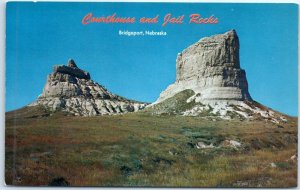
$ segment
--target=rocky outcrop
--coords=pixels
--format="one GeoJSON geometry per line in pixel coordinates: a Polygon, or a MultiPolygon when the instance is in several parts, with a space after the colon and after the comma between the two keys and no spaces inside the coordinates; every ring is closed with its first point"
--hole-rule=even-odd
{"type": "Polygon", "coordinates": [[[178,54],[176,61],[176,81],[172,84],[164,91],[160,95],[157,101],[147,107],[146,111],[156,114],[174,114],[186,116],[193,116],[228,119],[236,118],[241,119],[254,119],[258,118],[267,120],[275,123],[286,122],[286,117],[282,114],[272,110],[252,100],[248,89],[248,85],[246,77],[246,72],[240,68],[239,51],[239,39],[235,30],[231,30],[226,33],[200,39],[200,40],[186,49],[182,52],[178,54]]]}
{"type": "Polygon", "coordinates": [[[63,65],[59,66],[55,66],[54,68],[54,72],[65,74],[68,74],[72,76],[76,77],[80,79],[85,79],[89,80],[90,79],[90,75],[89,73],[82,70],[76,67],[71,67],[63,65]]]}
{"type": "Polygon", "coordinates": [[[176,61],[176,79],[175,83],[169,86],[166,90],[162,92],[157,102],[157,103],[175,95],[177,93],[186,89],[191,89],[196,93],[199,99],[204,102],[208,102],[252,100],[252,99],[248,91],[248,85],[245,71],[240,68],[239,51],[239,39],[235,30],[231,30],[223,34],[217,35],[210,37],[203,38],[180,53],[178,55],[176,61]]]}
{"type": "Polygon", "coordinates": [[[48,77],[43,92],[35,102],[29,106],[41,105],[52,111],[56,111],[60,110],[68,112],[75,115],[91,116],[95,115],[118,114],[137,111],[143,108],[148,104],[130,100],[109,92],[106,88],[90,79],[90,75],[89,73],[78,68],[74,61],[75,60],[69,60],[68,65],[54,66],[54,71],[48,77]]]}

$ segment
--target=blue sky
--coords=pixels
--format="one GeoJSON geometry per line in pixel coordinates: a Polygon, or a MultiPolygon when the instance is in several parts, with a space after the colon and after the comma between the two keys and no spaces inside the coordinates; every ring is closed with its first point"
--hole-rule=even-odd
{"type": "Polygon", "coordinates": [[[298,91],[297,87],[298,73],[298,6],[294,4],[235,4],[171,3],[167,4],[155,3],[26,3],[16,3],[12,2],[7,4],[6,47],[6,111],[22,107],[35,100],[42,91],[48,74],[52,72],[53,66],[59,64],[65,64],[69,58],[73,58],[79,67],[90,72],[92,79],[103,85],[112,92],[125,97],[141,101],[152,102],[156,100],[161,92],[170,84],[174,82],[176,73],[175,67],[177,54],[203,37],[225,32],[231,29],[236,29],[240,39],[240,55],[241,67],[246,70],[250,94],[257,101],[276,110],[295,116],[298,114],[298,91]],[[120,16],[149,17],[160,15],[158,24],[147,25],[138,23],[130,25],[126,24],[94,24],[84,25],[80,22],[84,16],[91,12],[96,16],[106,16],[115,13],[120,16]],[[198,13],[205,17],[213,15],[219,19],[219,23],[214,25],[204,25],[188,24],[188,16],[193,13],[198,13]],[[169,34],[164,37],[155,36],[131,37],[117,35],[119,30],[141,31],[146,30],[165,31],[169,34]],[[162,17],[168,13],[176,16],[185,15],[184,25],[169,25],[162,27],[162,17]]]}

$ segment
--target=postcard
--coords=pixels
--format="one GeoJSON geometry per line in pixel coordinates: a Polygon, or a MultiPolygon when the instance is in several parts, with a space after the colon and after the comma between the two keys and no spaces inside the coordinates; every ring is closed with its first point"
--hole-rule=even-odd
{"type": "Polygon", "coordinates": [[[274,187],[297,187],[298,102],[298,5],[290,3],[233,3],[101,2],[8,2],[6,6],[6,102],[5,125],[5,181],[7,185],[18,186],[161,187],[274,187]]]}

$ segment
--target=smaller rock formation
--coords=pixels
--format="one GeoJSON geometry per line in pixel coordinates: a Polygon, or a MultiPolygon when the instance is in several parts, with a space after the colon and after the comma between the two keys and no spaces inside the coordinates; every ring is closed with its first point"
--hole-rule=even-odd
{"type": "Polygon", "coordinates": [[[70,59],[67,66],[64,65],[54,66],[54,71],[49,75],[42,94],[39,96],[38,100],[31,104],[30,106],[42,105],[51,111],[57,111],[59,110],[68,112],[75,115],[90,116],[112,114],[118,114],[137,111],[143,108],[148,104],[127,99],[112,93],[102,86],[91,79],[89,73],[78,68],[74,60],[70,59]]]}

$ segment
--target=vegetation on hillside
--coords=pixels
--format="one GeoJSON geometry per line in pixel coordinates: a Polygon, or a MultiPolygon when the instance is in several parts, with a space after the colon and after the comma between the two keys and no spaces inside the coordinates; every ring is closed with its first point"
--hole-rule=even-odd
{"type": "Polygon", "coordinates": [[[292,118],[285,124],[279,125],[269,122],[256,120],[251,122],[235,120],[218,120],[214,121],[202,118],[171,115],[160,116],[147,113],[133,113],[122,115],[94,117],[79,117],[69,116],[61,112],[49,116],[40,111],[27,108],[16,112],[11,112],[6,114],[5,169],[6,184],[23,185],[48,185],[60,179],[66,184],[73,186],[143,186],[186,187],[295,187],[297,183],[297,161],[290,158],[297,153],[297,118],[292,118]],[[242,143],[240,147],[222,146],[227,139],[242,143]],[[197,142],[202,142],[208,145],[212,144],[215,148],[197,148],[197,142]]]}

